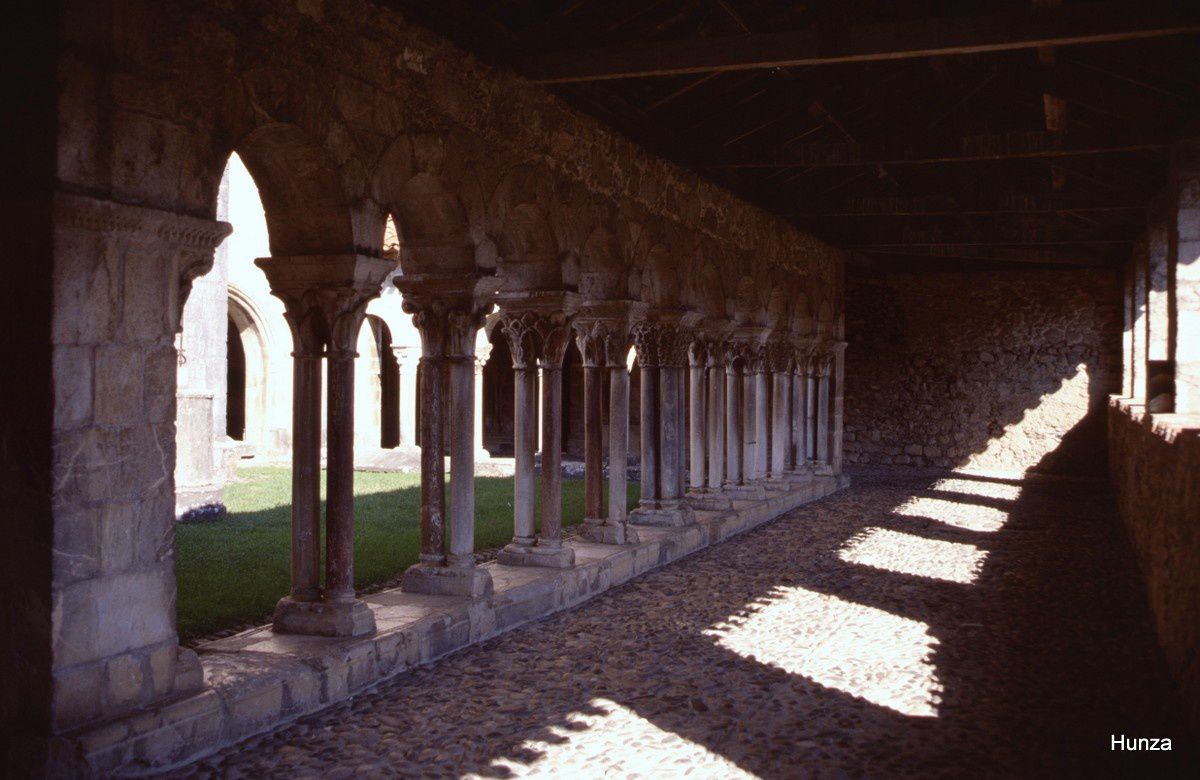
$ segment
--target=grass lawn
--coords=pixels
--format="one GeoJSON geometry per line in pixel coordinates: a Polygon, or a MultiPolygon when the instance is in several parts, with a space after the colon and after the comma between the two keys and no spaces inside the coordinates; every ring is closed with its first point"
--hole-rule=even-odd
{"type": "MultiPolygon", "coordinates": [[[[226,486],[225,496],[229,514],[221,520],[178,524],[176,532],[177,619],[182,641],[247,623],[268,621],[277,600],[288,592],[290,584],[290,469],[258,467],[239,469],[239,480],[226,486]]],[[[419,548],[419,475],[413,474],[355,472],[355,583],[361,589],[393,579],[418,560],[419,548]]],[[[513,482],[511,477],[476,477],[475,549],[496,548],[509,542],[513,531],[512,504],[513,482]]],[[[563,525],[579,523],[583,516],[583,481],[576,479],[563,479],[563,525]]],[[[637,484],[629,484],[629,506],[635,506],[639,492],[637,484]]]]}

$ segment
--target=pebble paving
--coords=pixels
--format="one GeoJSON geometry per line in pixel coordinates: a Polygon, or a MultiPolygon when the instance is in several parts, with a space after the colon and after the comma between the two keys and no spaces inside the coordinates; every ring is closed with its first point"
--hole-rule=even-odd
{"type": "Polygon", "coordinates": [[[1181,775],[1196,770],[1195,735],[1189,737],[1157,653],[1128,547],[1105,483],[956,474],[940,477],[861,471],[846,491],[624,585],[572,611],[542,620],[397,677],[350,701],[179,770],[179,777],[432,777],[689,778],[1110,776],[1114,774],[1181,775]],[[1112,752],[1113,735],[1172,738],[1172,753],[1112,752]]]}

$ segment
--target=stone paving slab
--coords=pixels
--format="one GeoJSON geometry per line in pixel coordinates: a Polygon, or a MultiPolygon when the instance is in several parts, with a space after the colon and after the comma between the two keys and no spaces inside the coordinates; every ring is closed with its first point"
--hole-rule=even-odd
{"type": "Polygon", "coordinates": [[[605,778],[990,777],[1194,777],[1197,737],[1184,726],[1158,656],[1137,575],[1105,484],[957,474],[937,477],[854,474],[856,488],[787,513],[775,522],[615,588],[578,609],[549,617],[429,664],[414,667],[374,689],[171,773],[186,778],[505,777],[605,778]],[[1173,737],[1174,753],[1113,753],[1110,735],[1173,737]],[[867,558],[851,539],[883,540],[867,558]]]}
{"type": "Polygon", "coordinates": [[[640,542],[624,546],[601,545],[576,539],[565,542],[576,550],[576,566],[563,570],[484,564],[493,577],[495,595],[489,600],[410,594],[391,589],[364,597],[376,616],[377,632],[368,638],[336,639],[275,634],[266,626],[197,646],[204,669],[206,688],[200,693],[128,718],[73,733],[61,739],[57,749],[74,751],[97,776],[144,774],[197,759],[206,754],[346,700],[349,696],[405,671],[521,625],[578,604],[646,572],[760,524],[813,499],[831,494],[848,483],[817,475],[787,491],[772,491],[764,501],[742,502],[733,512],[699,512],[700,523],[677,528],[639,528],[640,542]]]}

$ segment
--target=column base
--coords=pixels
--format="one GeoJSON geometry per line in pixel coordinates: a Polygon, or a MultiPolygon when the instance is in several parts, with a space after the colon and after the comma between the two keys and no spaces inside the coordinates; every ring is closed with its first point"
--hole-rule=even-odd
{"type": "Polygon", "coordinates": [[[203,670],[197,653],[189,648],[177,647],[173,692],[178,694],[199,691],[204,687],[203,670]]]}
{"type": "Polygon", "coordinates": [[[822,463],[816,463],[812,465],[812,474],[820,476],[832,476],[834,472],[832,464],[822,463]]]}
{"type": "Polygon", "coordinates": [[[630,523],[638,525],[665,527],[677,527],[689,525],[695,522],[695,516],[692,507],[688,504],[678,500],[658,501],[641,506],[631,512],[629,518],[630,523]]]}
{"type": "Polygon", "coordinates": [[[732,503],[729,497],[717,492],[706,489],[701,492],[690,492],[684,497],[687,504],[696,510],[717,511],[724,511],[732,508],[732,503]]]}
{"type": "Polygon", "coordinates": [[[374,615],[370,608],[360,598],[350,602],[333,603],[322,601],[296,601],[289,596],[280,600],[275,608],[272,630],[277,633],[281,633],[336,637],[356,637],[374,633],[376,629],[374,615]]]}
{"type": "Polygon", "coordinates": [[[590,541],[606,544],[620,545],[637,543],[639,538],[635,530],[630,527],[626,522],[615,522],[611,520],[585,519],[584,524],[581,529],[581,537],[590,541]]]}
{"type": "Polygon", "coordinates": [[[574,551],[570,548],[562,546],[556,547],[549,547],[538,545],[522,545],[514,543],[510,543],[497,554],[497,562],[503,565],[516,566],[527,566],[549,568],[570,568],[574,566],[574,551]]]}
{"type": "Polygon", "coordinates": [[[729,498],[736,500],[763,500],[766,496],[766,492],[764,488],[761,484],[751,483],[739,485],[728,485],[724,486],[723,491],[729,498]]]}
{"type": "Polygon", "coordinates": [[[493,584],[490,574],[485,570],[475,566],[447,566],[434,564],[418,563],[408,568],[402,577],[401,588],[404,592],[431,595],[455,596],[476,599],[487,598],[493,596],[493,584]]]}

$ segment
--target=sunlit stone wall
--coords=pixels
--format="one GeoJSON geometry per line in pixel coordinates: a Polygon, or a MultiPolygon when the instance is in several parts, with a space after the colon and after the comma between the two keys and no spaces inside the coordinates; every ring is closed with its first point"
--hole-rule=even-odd
{"type": "Polygon", "coordinates": [[[1094,269],[1022,269],[966,273],[847,274],[846,455],[847,463],[928,467],[966,467],[986,470],[1082,473],[1100,472],[1104,469],[1106,395],[1119,389],[1121,332],[1120,283],[1117,273],[1094,269]]]}

